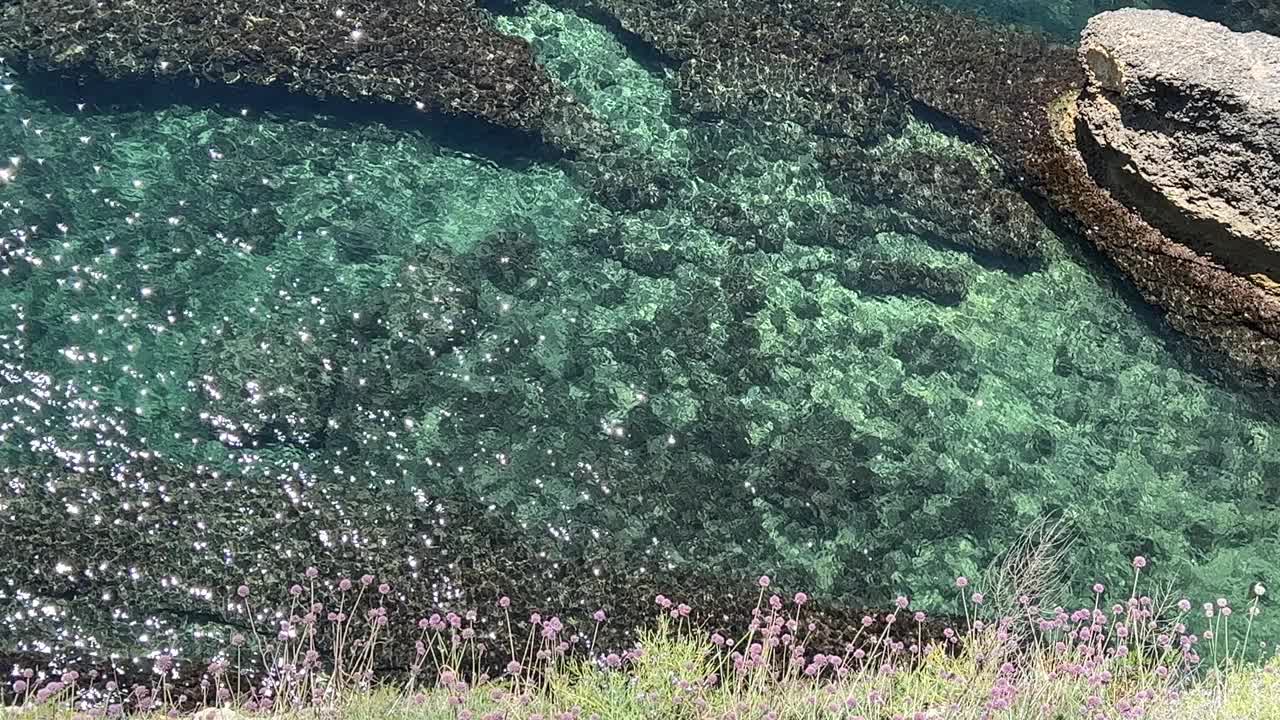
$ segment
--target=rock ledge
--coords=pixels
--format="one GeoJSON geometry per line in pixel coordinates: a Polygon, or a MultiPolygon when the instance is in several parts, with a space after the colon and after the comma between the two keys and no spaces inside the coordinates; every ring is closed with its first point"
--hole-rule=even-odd
{"type": "Polygon", "coordinates": [[[1280,39],[1260,32],[1236,33],[1218,24],[1169,12],[1132,9],[1101,13],[1090,20],[1082,36],[1079,54],[1089,82],[1079,105],[1078,141],[1095,178],[1168,236],[1208,256],[1230,270],[1269,288],[1280,284],[1280,39]]]}

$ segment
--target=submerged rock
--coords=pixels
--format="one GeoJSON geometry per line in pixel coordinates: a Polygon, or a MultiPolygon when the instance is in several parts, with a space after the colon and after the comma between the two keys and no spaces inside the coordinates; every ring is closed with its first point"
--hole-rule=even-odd
{"type": "Polygon", "coordinates": [[[852,263],[839,274],[839,281],[845,288],[872,296],[911,296],[920,297],[942,305],[956,305],[966,299],[969,290],[966,276],[959,268],[939,267],[908,259],[897,260],[877,258],[858,263],[852,263]]]}
{"type": "Polygon", "coordinates": [[[16,0],[0,8],[0,54],[19,68],[117,80],[154,78],[282,88],[307,95],[367,102],[376,100],[471,118],[536,135],[558,149],[578,149],[605,133],[591,113],[537,63],[526,41],[500,33],[474,0],[438,0],[429,4],[394,0],[385,3],[354,0],[336,9],[331,3],[309,0],[280,4],[243,0],[210,3],[146,0],[124,3],[94,3],[77,0],[16,0]]]}
{"type": "MultiPolygon", "coordinates": [[[[866,98],[843,98],[848,93],[868,93],[885,102],[888,111],[868,113],[868,127],[898,128],[904,111],[961,135],[981,138],[997,156],[1013,182],[1030,195],[1039,195],[1058,220],[1075,229],[1126,275],[1147,302],[1163,310],[1171,327],[1197,338],[1247,368],[1264,371],[1271,380],[1280,379],[1280,296],[1160,229],[1095,180],[1079,150],[1075,130],[1076,100],[1088,83],[1074,48],[1050,42],[1043,37],[927,3],[902,0],[819,0],[794,7],[762,2],[624,0],[590,0],[588,4],[610,17],[635,40],[646,43],[683,72],[690,62],[698,63],[698,78],[707,67],[720,74],[705,92],[711,96],[751,95],[739,89],[758,83],[760,63],[787,63],[806,68],[816,58],[832,59],[851,78],[875,79],[874,83],[843,82],[814,89],[805,85],[828,75],[811,71],[797,84],[767,84],[752,90],[775,114],[800,123],[806,118],[805,107],[793,98],[839,95],[844,107],[855,107],[866,98]],[[727,62],[727,58],[752,57],[752,62],[727,62]]],[[[988,249],[1016,257],[1024,252],[1016,232],[1001,236],[1012,241],[988,249]]],[[[853,140],[873,142],[884,133],[848,133],[853,140]]],[[[969,218],[955,218],[947,234],[953,239],[969,218]]]]}
{"type": "Polygon", "coordinates": [[[1164,11],[1122,10],[1095,15],[1083,33],[1079,54],[1088,77],[1088,86],[1078,105],[1079,142],[1094,177],[1167,235],[1270,288],[1280,283],[1280,39],[1261,33],[1236,33],[1219,24],[1164,11]]]}
{"type": "Polygon", "coordinates": [[[1233,29],[1244,31],[1256,30],[1276,35],[1280,34],[1280,7],[1271,0],[1220,0],[1214,3],[1206,3],[1201,0],[1165,0],[1164,5],[1174,10],[1191,14],[1225,24],[1233,29]]]}

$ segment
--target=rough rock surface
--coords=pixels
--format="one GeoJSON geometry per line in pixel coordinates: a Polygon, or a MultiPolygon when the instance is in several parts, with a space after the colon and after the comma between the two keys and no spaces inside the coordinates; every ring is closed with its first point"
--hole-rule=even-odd
{"type": "Polygon", "coordinates": [[[1082,38],[1079,54],[1089,85],[1079,103],[1080,145],[1095,177],[1167,235],[1268,287],[1280,282],[1280,39],[1263,33],[1235,33],[1222,25],[1165,11],[1124,10],[1102,13],[1090,20],[1082,38]]]}

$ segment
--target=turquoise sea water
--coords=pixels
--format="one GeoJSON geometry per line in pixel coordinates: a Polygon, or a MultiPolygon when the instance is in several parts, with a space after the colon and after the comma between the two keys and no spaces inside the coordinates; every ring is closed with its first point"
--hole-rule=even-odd
{"type": "MultiPolygon", "coordinates": [[[[765,572],[837,602],[881,604],[900,592],[944,608],[955,575],[975,575],[1041,516],[1062,518],[1077,539],[1061,571],[1074,591],[1105,577],[1127,582],[1130,557],[1150,556],[1154,575],[1200,600],[1243,596],[1280,570],[1280,424],[1273,392],[1219,371],[1219,362],[1168,330],[1078,238],[1040,223],[1021,240],[1035,251],[1015,261],[886,221],[895,201],[858,202],[821,171],[817,138],[783,122],[699,122],[678,112],[662,70],[640,62],[604,26],[536,2],[498,25],[533,42],[541,62],[619,134],[635,159],[635,196],[622,202],[599,191],[592,168],[462,126],[414,125],[350,107],[257,95],[240,103],[141,87],[77,89],[47,78],[8,76],[0,96],[0,231],[0,509],[4,524],[0,601],[6,649],[94,645],[130,653],[175,640],[175,621],[144,622],[166,610],[120,600],[152,587],[201,603],[250,576],[276,582],[301,561],[290,546],[247,544],[302,507],[322,517],[306,527],[321,544],[357,547],[412,576],[432,560],[430,539],[409,533],[402,548],[363,540],[359,518],[369,505],[431,508],[452,501],[508,529],[539,562],[658,577],[684,569],[733,579],[765,572]],[[759,233],[749,240],[707,221],[706,206],[729,207],[759,233]],[[147,628],[108,638],[97,623],[131,612],[147,628]],[[813,217],[842,229],[839,243],[813,240],[813,217]],[[272,502],[236,504],[247,486],[274,492],[272,502]],[[166,512],[188,472],[197,494],[166,512]]],[[[871,150],[888,165],[909,154],[966,159],[979,182],[1016,197],[985,149],[915,121],[871,150]]],[[[1012,6],[988,10],[1065,33],[1080,16],[1078,7],[1031,18],[1012,6]]],[[[479,593],[462,584],[449,597],[473,602],[479,593]]]]}

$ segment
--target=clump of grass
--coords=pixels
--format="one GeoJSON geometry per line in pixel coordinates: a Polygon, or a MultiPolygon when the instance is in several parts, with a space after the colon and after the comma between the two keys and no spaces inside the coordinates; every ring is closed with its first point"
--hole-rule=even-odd
{"type": "Polygon", "coordinates": [[[413,658],[399,681],[379,680],[375,670],[384,653],[390,588],[371,577],[336,581],[337,598],[328,608],[317,599],[318,570],[290,589],[287,613],[254,613],[251,589],[243,585],[234,592],[251,630],[232,637],[226,653],[209,664],[201,678],[202,698],[173,697],[174,657],[153,657],[155,682],[126,688],[82,679],[74,670],[57,674],[17,668],[0,693],[12,711],[35,720],[123,715],[172,715],[193,704],[220,709],[212,720],[251,716],[284,720],[320,716],[350,720],[589,720],[593,718],[721,720],[980,720],[1054,718],[1059,720],[1280,718],[1280,656],[1250,663],[1250,630],[1266,588],[1255,586],[1243,619],[1234,619],[1231,604],[1222,597],[1193,612],[1190,600],[1140,591],[1146,558],[1135,557],[1122,599],[1109,603],[1104,585],[1090,587],[1093,600],[1070,608],[1046,603],[1052,561],[1062,546],[1059,531],[1046,525],[1041,541],[1014,550],[1025,555],[994,568],[995,580],[978,593],[963,576],[954,582],[964,621],[932,640],[922,632],[928,616],[901,596],[881,618],[865,617],[856,635],[839,654],[813,653],[804,592],[784,599],[764,576],[745,633],[730,639],[695,621],[692,608],[658,595],[657,620],[638,632],[635,646],[614,652],[595,648],[595,633],[608,619],[602,611],[594,612],[592,638],[570,634],[559,618],[532,614],[525,633],[517,633],[507,598],[497,600],[505,632],[480,631],[474,612],[443,612],[418,620],[413,658]],[[894,639],[889,628],[901,623],[915,629],[916,642],[894,639]],[[490,652],[507,659],[502,672],[490,677],[490,652]]]}

